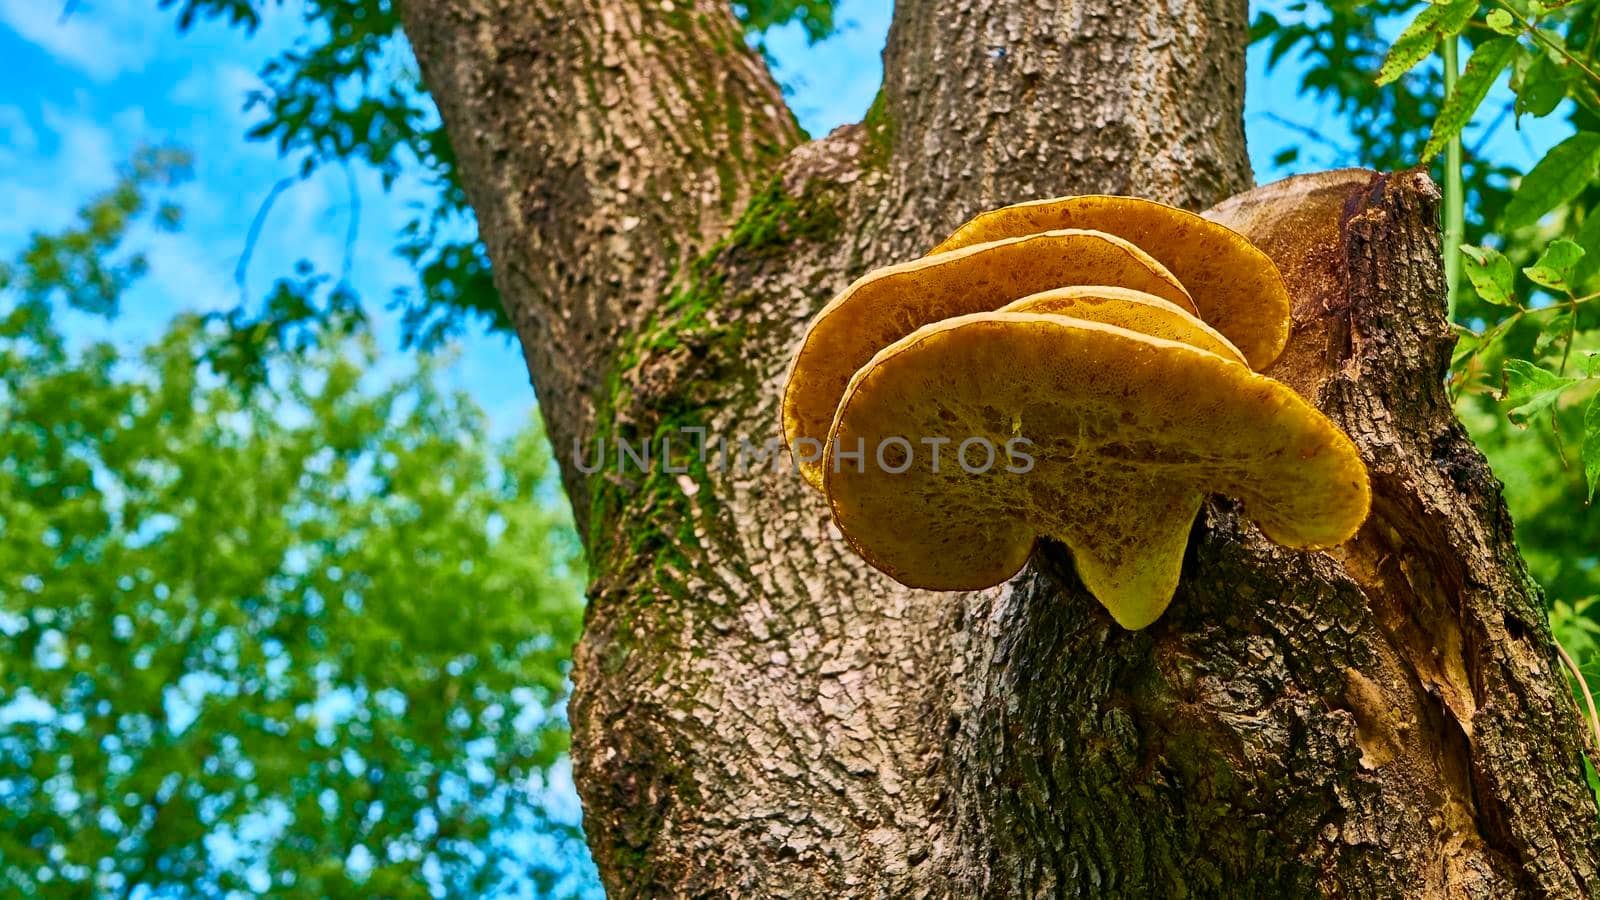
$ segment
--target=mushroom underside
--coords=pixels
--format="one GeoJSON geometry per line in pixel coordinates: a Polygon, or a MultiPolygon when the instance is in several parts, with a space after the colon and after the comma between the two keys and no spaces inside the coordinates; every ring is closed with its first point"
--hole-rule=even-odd
{"type": "Polygon", "coordinates": [[[1159,617],[1175,590],[1189,531],[1206,494],[1234,496],[1270,539],[1294,547],[1328,546],[1347,540],[1367,514],[1366,472],[1350,440],[1293,390],[1213,353],[1109,325],[1035,313],[989,313],[957,317],[925,327],[882,350],[852,379],[832,427],[825,464],[825,489],[841,532],[870,563],[910,586],[948,590],[980,588],[1003,582],[1023,566],[1038,535],[1053,537],[1068,547],[1083,583],[1120,623],[1137,629],[1159,617]],[[859,463],[834,451],[863,450],[859,463]]]}

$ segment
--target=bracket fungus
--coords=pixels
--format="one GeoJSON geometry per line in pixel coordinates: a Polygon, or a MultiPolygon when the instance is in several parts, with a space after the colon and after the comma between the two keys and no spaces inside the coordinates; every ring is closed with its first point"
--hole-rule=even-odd
{"type": "Polygon", "coordinates": [[[1272,259],[1237,232],[1187,211],[1141,198],[1098,195],[1085,195],[1025,202],[982,213],[957,229],[931,252],[940,253],[981,243],[1055,229],[1092,229],[1120,236],[1141,247],[1173,273],[1190,291],[1200,317],[1235,344],[1256,370],[1263,370],[1280,355],[1288,341],[1290,298],[1272,259]]]}
{"type": "MultiPolygon", "coordinates": [[[[926,324],[969,313],[991,311],[1031,294],[1063,286],[1087,284],[1120,286],[1149,293],[1194,313],[1195,307],[1186,290],[1171,273],[1142,250],[1122,238],[1097,232],[1061,229],[975,245],[875,270],[850,285],[821,311],[813,321],[790,368],[783,403],[784,431],[790,447],[807,440],[821,447],[849,378],[880,349],[926,324]]],[[[799,460],[801,474],[815,487],[822,487],[821,458],[799,460]]]]}
{"type": "Polygon", "coordinates": [[[978,589],[1003,582],[1021,569],[1040,535],[1067,545],[1084,584],[1122,626],[1142,629],[1159,617],[1175,592],[1190,529],[1207,494],[1235,497],[1269,539],[1294,548],[1335,546],[1351,537],[1369,512],[1369,480],[1356,448],[1342,432],[1293,390],[1238,363],[1190,345],[1064,316],[1015,313],[963,315],[924,327],[885,348],[853,376],[832,428],[828,447],[905,448],[905,436],[958,433],[995,445],[1025,438],[1032,466],[980,466],[976,460],[911,452],[893,460],[894,475],[863,465],[828,465],[824,485],[838,527],[856,551],[876,567],[909,586],[942,590],[978,589]]]}
{"type": "Polygon", "coordinates": [[[1370,484],[1358,450],[1348,437],[1291,387],[1258,372],[1284,351],[1290,325],[1288,294],[1279,271],[1261,251],[1225,226],[1148,200],[1093,196],[1026,203],[979,215],[923,258],[873,271],[850,285],[815,317],[790,368],[783,404],[784,432],[805,480],[825,493],[840,533],[867,562],[912,588],[976,590],[1003,582],[1022,569],[1041,536],[1065,544],[1084,585],[1122,626],[1136,630],[1154,622],[1174,597],[1191,529],[1208,494],[1232,496],[1269,539],[1293,548],[1327,548],[1352,538],[1370,511],[1370,484]],[[1004,445],[1008,462],[996,466],[996,448],[1004,445]]]}

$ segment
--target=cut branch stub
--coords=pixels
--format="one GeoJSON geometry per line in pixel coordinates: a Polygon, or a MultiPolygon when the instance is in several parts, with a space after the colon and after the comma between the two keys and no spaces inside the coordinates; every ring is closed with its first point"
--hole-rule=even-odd
{"type": "Polygon", "coordinates": [[[1179,592],[1162,620],[1136,636],[1108,631],[1060,547],[1045,543],[1007,590],[979,598],[963,614],[975,634],[961,672],[977,672],[951,757],[962,888],[998,895],[1243,896],[1595,897],[1600,836],[1581,754],[1580,721],[1552,649],[1540,598],[1517,552],[1498,483],[1454,415],[1443,385],[1452,341],[1445,318],[1437,232],[1438,194],[1425,174],[1348,171],[1299,177],[1241,194],[1209,212],[1272,254],[1290,286],[1296,325],[1284,356],[1266,374],[1293,387],[1355,441],[1371,475],[1372,514],[1352,539],[1326,552],[1296,555],[1263,540],[1227,502],[1207,502],[1191,535],[1179,592]],[[1047,857],[1066,861],[1052,870],[991,862],[1047,857]],[[1090,813],[1105,817],[1097,829],[1083,826],[1090,813]]]}
{"type": "Polygon", "coordinates": [[[1137,197],[1089,195],[1026,202],[985,212],[960,227],[934,249],[934,253],[1041,231],[1069,228],[1098,230],[1125,238],[1155,257],[1187,287],[1202,319],[1224,335],[1244,353],[1252,367],[1260,371],[1272,363],[1282,351],[1289,335],[1289,295],[1271,258],[1236,231],[1184,210],[1137,197]]]}
{"type": "Polygon", "coordinates": [[[981,589],[1004,581],[1024,567],[1037,536],[1055,537],[1069,547],[1083,584],[1126,628],[1144,628],[1161,615],[1175,591],[1189,533],[1204,497],[1215,492],[1238,498],[1269,539],[1290,547],[1326,547],[1348,540],[1368,514],[1368,478],[1354,445],[1314,407],[1288,388],[1216,353],[1107,325],[1054,315],[989,313],[962,316],[927,326],[878,353],[851,381],[829,437],[825,487],[840,532],[867,561],[908,586],[945,590],[981,589]]]}
{"type": "Polygon", "coordinates": [[[1289,292],[1294,334],[1283,353],[1266,372],[1296,388],[1304,396],[1315,397],[1331,373],[1329,361],[1347,353],[1348,323],[1338,313],[1348,305],[1345,245],[1347,222],[1360,211],[1371,187],[1379,182],[1377,173],[1363,169],[1342,169],[1296,176],[1232,198],[1205,212],[1205,217],[1243,235],[1273,260],[1289,292]]]}
{"type": "Polygon", "coordinates": [[[1194,304],[1180,282],[1163,266],[1138,247],[1121,238],[1093,231],[1059,230],[983,243],[876,270],[848,287],[819,313],[808,331],[790,369],[783,405],[784,433],[803,476],[813,487],[822,487],[821,453],[808,457],[799,447],[809,440],[820,450],[849,379],[881,349],[924,325],[968,313],[987,312],[1037,292],[1075,284],[1114,285],[1150,293],[1193,312],[1194,304]]]}

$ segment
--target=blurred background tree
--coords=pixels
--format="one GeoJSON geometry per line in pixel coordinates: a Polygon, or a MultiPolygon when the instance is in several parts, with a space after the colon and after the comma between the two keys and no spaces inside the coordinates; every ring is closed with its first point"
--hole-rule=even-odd
{"type": "Polygon", "coordinates": [[[151,197],[185,172],[182,153],[141,153],[114,190],[86,205],[74,229],[35,237],[14,265],[0,267],[0,878],[7,894],[179,896],[278,891],[300,895],[475,896],[503,892],[575,897],[595,891],[574,818],[548,815],[542,792],[567,744],[561,706],[566,664],[582,616],[580,553],[537,420],[505,446],[491,445],[473,403],[435,388],[431,358],[390,379],[373,378],[374,344],[359,321],[317,324],[301,352],[258,352],[241,368],[236,334],[220,322],[184,315],[156,343],[131,356],[104,342],[72,347],[54,322],[60,308],[110,317],[144,262],[123,243],[131,223],[146,217],[177,228],[179,211],[151,197]]]}
{"type": "MultiPolygon", "coordinates": [[[[180,150],[144,150],[66,231],[34,235],[0,275],[0,893],[35,895],[203,896],[274,892],[302,896],[597,896],[600,891],[572,802],[566,767],[565,676],[582,615],[582,554],[538,418],[499,443],[471,398],[438,387],[454,339],[471,326],[510,333],[438,116],[423,90],[390,0],[302,0],[303,36],[261,68],[249,140],[270,142],[294,167],[257,209],[238,268],[240,302],[215,315],[180,315],[157,341],[131,351],[62,326],[64,313],[116,320],[122,298],[148,268],[130,234],[181,227],[181,210],[161,197],[188,176],[189,158],[180,150]],[[432,188],[392,246],[417,278],[387,298],[361,297],[348,277],[360,204],[353,191],[344,272],[298,263],[258,296],[247,295],[243,276],[275,201],[328,167],[374,169],[386,188],[408,174],[432,188]],[[421,352],[380,380],[373,301],[399,311],[403,343],[421,352]]],[[[157,0],[149,14],[174,13],[181,32],[211,18],[253,32],[280,0],[157,0]]],[[[740,7],[753,35],[795,21],[814,39],[834,30],[831,1],[763,0],[740,7]]],[[[94,16],[93,5],[67,1],[60,16],[94,16]]]]}

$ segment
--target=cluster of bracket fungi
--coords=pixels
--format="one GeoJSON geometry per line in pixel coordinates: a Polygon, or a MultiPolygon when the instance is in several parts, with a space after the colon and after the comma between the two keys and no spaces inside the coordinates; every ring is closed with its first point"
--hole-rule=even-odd
{"type": "Polygon", "coordinates": [[[796,455],[803,478],[826,495],[839,530],[863,559],[905,585],[936,590],[975,590],[1002,583],[1023,568],[1040,536],[1064,543],[1085,586],[1123,627],[1141,629],[1160,617],[1176,590],[1190,531],[1207,495],[1232,496],[1267,537],[1290,548],[1332,547],[1351,538],[1366,517],[1371,499],[1366,469],[1350,439],[1298,393],[1262,373],[1283,351],[1291,328],[1288,293],[1275,264],[1243,236],[1194,214],[1136,197],[1081,196],[1024,203],[986,212],[961,227],[922,258],[869,272],[832,300],[813,320],[791,367],[783,404],[785,437],[793,448],[807,441],[822,452],[796,455]],[[1026,447],[1028,466],[974,469],[936,451],[973,440],[1026,447]]]}

